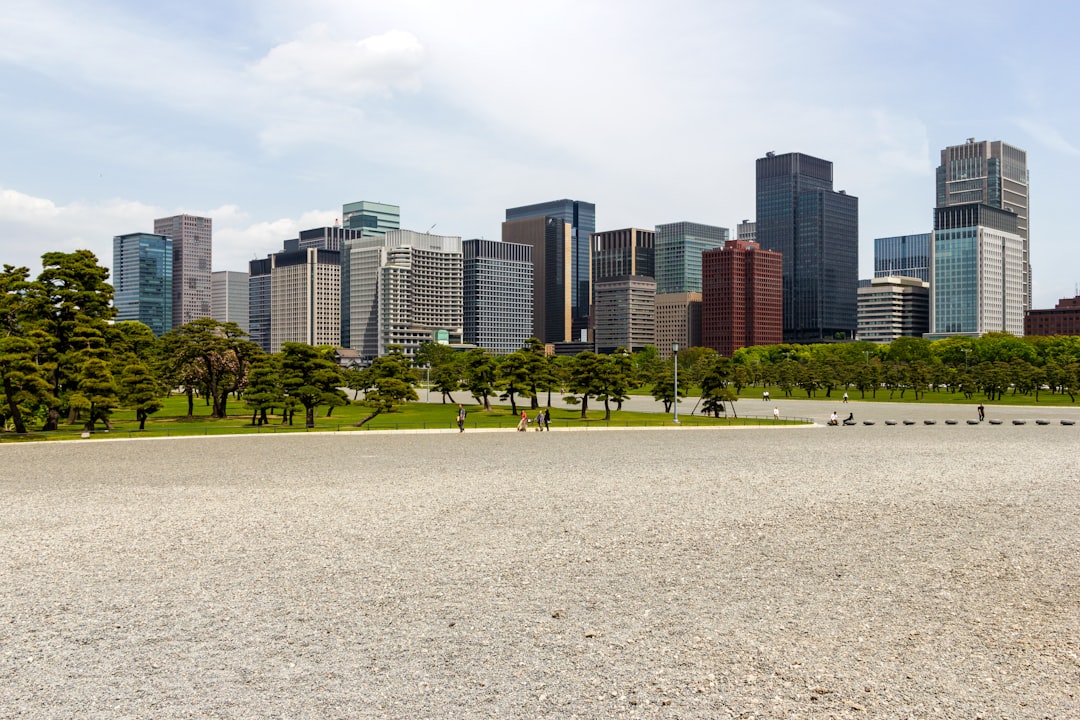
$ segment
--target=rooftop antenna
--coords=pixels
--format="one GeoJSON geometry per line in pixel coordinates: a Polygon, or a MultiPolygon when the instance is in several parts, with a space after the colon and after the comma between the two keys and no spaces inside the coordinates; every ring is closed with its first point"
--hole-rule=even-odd
{"type": "Polygon", "coordinates": [[[436,226],[437,223],[433,223],[428,229],[425,234],[430,234],[432,229],[436,226]]]}

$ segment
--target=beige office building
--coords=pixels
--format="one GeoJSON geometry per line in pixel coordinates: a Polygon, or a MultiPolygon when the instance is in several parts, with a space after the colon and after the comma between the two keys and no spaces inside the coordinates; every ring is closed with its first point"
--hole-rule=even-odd
{"type": "Polygon", "coordinates": [[[870,284],[859,288],[857,300],[858,340],[880,343],[888,343],[899,337],[922,337],[929,329],[929,306],[930,298],[929,283],[913,277],[896,276],[874,277],[870,284]]]}
{"type": "Polygon", "coordinates": [[[633,352],[656,343],[656,282],[651,276],[612,276],[594,283],[594,300],[592,316],[594,324],[594,340],[597,352],[608,354],[621,347],[633,352]]]}
{"type": "Polygon", "coordinates": [[[270,352],[279,352],[286,341],[312,345],[340,346],[341,312],[341,278],[340,255],[338,251],[315,248],[305,248],[272,255],[271,284],[270,352]]]}
{"type": "Polygon", "coordinates": [[[702,292],[683,292],[659,294],[656,297],[656,345],[662,358],[670,358],[673,354],[673,345],[678,344],[680,349],[702,346],[701,330],[702,292]]]}

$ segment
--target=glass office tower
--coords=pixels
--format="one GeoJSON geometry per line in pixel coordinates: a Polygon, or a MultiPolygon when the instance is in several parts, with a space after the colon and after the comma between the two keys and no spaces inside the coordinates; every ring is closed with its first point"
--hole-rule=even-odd
{"type": "Polygon", "coordinates": [[[874,277],[912,277],[929,283],[930,269],[930,233],[907,235],[874,239],[874,277]]]}
{"type": "Polygon", "coordinates": [[[813,342],[854,337],[857,326],[858,253],[858,198],[833,189],[833,167],[831,162],[799,153],[779,155],[771,152],[756,162],[756,237],[763,248],[783,254],[783,309],[785,342],[813,342]]]}
{"type": "Polygon", "coordinates": [[[172,329],[173,240],[163,235],[144,233],[133,233],[114,237],[112,277],[114,288],[114,305],[117,310],[116,321],[137,321],[146,324],[157,337],[172,329]]]}
{"type": "Polygon", "coordinates": [[[1023,311],[1031,310],[1031,279],[1029,225],[1029,176],[1025,151],[1000,141],[977,141],[970,137],[964,144],[947,147],[941,151],[941,163],[937,169],[936,184],[936,208],[942,208],[973,203],[981,204],[1015,213],[1017,222],[1016,231],[1022,241],[1024,283],[1023,311]]]}
{"type": "MultiPolygon", "coordinates": [[[[551,332],[540,338],[546,342],[559,342],[579,339],[589,326],[590,283],[591,269],[590,236],[596,231],[595,204],[576,200],[563,199],[553,201],[507,209],[503,231],[503,240],[513,242],[529,242],[528,238],[517,235],[517,230],[522,230],[524,235],[535,238],[535,234],[528,231],[528,224],[512,225],[516,221],[540,218],[551,218],[569,226],[569,246],[541,247],[534,242],[533,257],[535,265],[534,288],[541,289],[549,286],[549,280],[557,281],[560,291],[549,293],[548,300],[555,303],[542,314],[534,306],[534,320],[563,315],[563,303],[568,305],[570,334],[551,332]],[[543,274],[561,271],[558,277],[550,278],[543,274]],[[540,263],[541,256],[550,258],[550,262],[540,263]]],[[[544,243],[561,242],[562,233],[549,234],[544,243]]]]}
{"type": "Polygon", "coordinates": [[[730,230],[726,228],[691,222],[677,222],[655,226],[655,257],[657,294],[702,292],[702,252],[722,247],[730,237],[730,230]]]}

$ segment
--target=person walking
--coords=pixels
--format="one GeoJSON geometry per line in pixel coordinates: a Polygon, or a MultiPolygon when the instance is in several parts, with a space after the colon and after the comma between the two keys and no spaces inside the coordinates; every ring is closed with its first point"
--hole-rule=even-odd
{"type": "Polygon", "coordinates": [[[849,402],[849,397],[847,392],[844,392],[842,400],[845,404],[849,402]]]}
{"type": "Polygon", "coordinates": [[[543,426],[545,431],[550,431],[550,413],[551,415],[550,406],[543,411],[543,426]]]}
{"type": "Polygon", "coordinates": [[[985,410],[984,405],[980,403],[977,408],[979,422],[984,421],[985,417],[985,410]]]}
{"type": "Polygon", "coordinates": [[[534,419],[535,425],[536,425],[535,430],[538,431],[543,431],[543,425],[544,411],[543,409],[539,409],[534,419]]]}
{"type": "Polygon", "coordinates": [[[779,420],[780,418],[780,413],[778,407],[779,406],[774,406],[773,412],[773,416],[774,420],[779,420]]]}
{"type": "Polygon", "coordinates": [[[526,431],[528,423],[528,417],[526,411],[523,409],[521,412],[520,419],[517,428],[518,431],[522,432],[526,431]]]}
{"type": "Polygon", "coordinates": [[[463,432],[465,426],[466,412],[462,405],[458,404],[457,424],[459,428],[459,432],[463,432]]]}

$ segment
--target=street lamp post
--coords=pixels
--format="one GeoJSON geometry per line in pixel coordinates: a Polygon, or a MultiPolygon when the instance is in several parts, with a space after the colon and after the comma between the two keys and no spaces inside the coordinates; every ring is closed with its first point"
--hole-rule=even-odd
{"type": "Polygon", "coordinates": [[[674,414],[673,423],[679,423],[678,414],[678,353],[679,347],[677,343],[672,346],[674,357],[674,395],[673,402],[674,414]]]}

